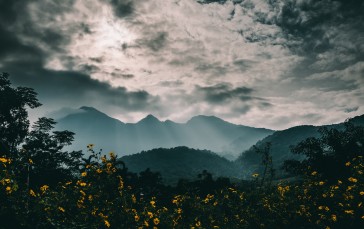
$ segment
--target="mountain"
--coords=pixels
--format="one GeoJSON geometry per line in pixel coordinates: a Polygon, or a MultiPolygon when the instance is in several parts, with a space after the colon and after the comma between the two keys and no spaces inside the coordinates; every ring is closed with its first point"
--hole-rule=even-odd
{"type": "MultiPolygon", "coordinates": [[[[285,130],[277,131],[261,140],[257,142],[254,146],[259,148],[263,147],[267,142],[271,143],[270,152],[272,156],[274,166],[276,169],[281,167],[284,161],[290,159],[298,159],[303,157],[300,155],[291,154],[290,147],[296,145],[300,142],[310,137],[320,137],[319,128],[322,127],[333,128],[342,130],[344,127],[344,123],[339,123],[337,124],[328,125],[320,126],[316,126],[308,125],[292,127],[285,130]]],[[[252,146],[251,148],[242,153],[236,161],[237,164],[241,164],[245,167],[244,172],[247,174],[251,174],[257,171],[260,167],[261,159],[252,146]]],[[[364,126],[364,114],[350,119],[348,120],[355,125],[360,125],[364,126]]]]}
{"type": "Polygon", "coordinates": [[[261,128],[256,128],[233,124],[213,116],[197,116],[192,118],[186,123],[177,123],[169,120],[165,121],[161,121],[152,115],[148,115],[137,123],[124,123],[116,119],[112,118],[92,107],[81,107],[78,111],[70,113],[64,117],[57,120],[58,123],[56,128],[60,130],[65,129],[69,130],[75,133],[75,141],[71,148],[76,150],[83,149],[90,143],[94,144],[96,149],[102,148],[104,152],[113,151],[120,155],[125,155],[134,154],[139,152],[156,148],[171,148],[179,146],[186,146],[192,148],[210,150],[231,160],[236,159],[243,151],[247,149],[255,143],[274,132],[273,130],[261,128]]]}
{"type": "Polygon", "coordinates": [[[205,169],[215,177],[223,177],[238,178],[238,175],[241,174],[242,167],[210,151],[204,150],[197,150],[185,147],[177,147],[169,149],[160,148],[122,157],[121,159],[129,170],[135,173],[138,173],[144,171],[149,167],[151,171],[160,172],[165,183],[174,184],[180,179],[187,179],[192,180],[196,179],[199,173],[200,175],[205,169]]]}

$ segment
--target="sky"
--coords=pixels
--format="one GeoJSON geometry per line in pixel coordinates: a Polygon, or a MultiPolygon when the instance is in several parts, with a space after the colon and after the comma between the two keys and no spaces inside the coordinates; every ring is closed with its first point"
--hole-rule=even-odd
{"type": "Polygon", "coordinates": [[[152,0],[0,0],[0,71],[9,73],[13,85],[32,87],[38,92],[38,97],[43,106],[30,113],[32,118],[40,116],[59,116],[83,106],[91,106],[124,122],[136,122],[151,113],[161,120],[185,122],[195,115],[214,115],[233,123],[275,129],[282,129],[302,124],[319,125],[341,122],[350,117],[364,114],[364,1],[350,0],[152,0]]]}

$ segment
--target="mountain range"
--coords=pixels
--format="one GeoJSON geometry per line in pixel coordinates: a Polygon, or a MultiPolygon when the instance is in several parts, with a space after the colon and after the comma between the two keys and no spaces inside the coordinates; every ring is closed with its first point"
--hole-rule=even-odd
{"type": "Polygon", "coordinates": [[[273,130],[245,126],[232,124],[214,116],[198,116],[192,117],[187,123],[177,123],[169,120],[165,121],[161,121],[152,115],[148,115],[137,123],[125,123],[110,117],[94,108],[83,106],[76,111],[68,114],[61,118],[57,119],[57,129],[64,129],[69,130],[75,133],[75,141],[71,148],[76,150],[85,149],[88,144],[93,143],[96,149],[103,149],[103,152],[113,151],[119,155],[129,155],[156,148],[171,148],[181,146],[186,146],[190,148],[214,151],[219,155],[231,160],[236,159],[243,151],[248,149],[259,140],[273,133],[273,130]]]}
{"type": "MultiPolygon", "coordinates": [[[[270,150],[275,168],[279,169],[283,162],[288,159],[296,158],[298,157],[290,152],[290,147],[295,145],[309,137],[320,137],[319,128],[322,127],[344,129],[344,123],[321,126],[304,125],[292,127],[285,130],[275,131],[267,129],[250,127],[232,124],[214,116],[195,116],[185,123],[177,123],[169,120],[161,121],[152,115],[148,115],[137,123],[124,123],[105,114],[91,107],[82,107],[75,111],[71,112],[58,119],[57,129],[65,129],[75,132],[75,141],[71,149],[85,149],[87,145],[91,143],[95,145],[95,149],[103,149],[104,153],[114,150],[125,163],[129,170],[138,173],[150,168],[153,172],[160,172],[166,183],[176,183],[180,178],[193,179],[204,170],[211,172],[215,177],[220,176],[235,178],[248,178],[260,169],[261,157],[254,151],[254,146],[259,148],[270,142],[271,146],[270,150]]],[[[349,120],[356,125],[364,125],[364,115],[360,115],[349,120]]]]}

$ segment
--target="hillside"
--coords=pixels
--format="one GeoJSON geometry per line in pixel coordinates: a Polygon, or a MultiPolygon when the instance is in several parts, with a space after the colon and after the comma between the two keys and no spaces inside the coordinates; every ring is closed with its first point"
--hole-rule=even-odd
{"type": "Polygon", "coordinates": [[[176,147],[169,149],[161,148],[143,152],[136,154],[122,157],[121,160],[125,162],[127,168],[133,172],[138,173],[147,169],[148,168],[155,172],[160,172],[163,178],[166,183],[176,183],[180,178],[192,180],[197,178],[198,174],[201,174],[203,170],[207,170],[209,172],[215,177],[224,177],[237,178],[242,170],[241,166],[238,166],[232,162],[209,151],[205,150],[198,150],[185,147],[176,147]]]}
{"type": "MultiPolygon", "coordinates": [[[[271,149],[270,152],[272,156],[274,165],[276,169],[280,168],[285,160],[295,158],[299,158],[299,156],[291,153],[290,147],[296,145],[307,138],[312,137],[320,137],[319,128],[322,127],[342,129],[344,128],[344,123],[339,123],[337,124],[328,125],[322,126],[311,126],[309,125],[292,127],[285,130],[277,131],[274,133],[257,142],[254,146],[258,147],[258,148],[263,146],[270,141],[271,145],[271,149]]],[[[245,168],[244,173],[254,173],[260,167],[261,159],[259,155],[257,155],[253,147],[243,152],[236,161],[237,164],[242,164],[245,168]]],[[[364,125],[364,115],[362,115],[349,119],[353,124],[358,125],[364,125]]]]}

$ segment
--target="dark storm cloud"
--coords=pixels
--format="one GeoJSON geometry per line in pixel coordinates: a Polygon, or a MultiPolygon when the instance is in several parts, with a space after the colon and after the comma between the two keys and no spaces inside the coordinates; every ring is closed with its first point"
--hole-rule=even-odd
{"type": "Polygon", "coordinates": [[[177,87],[185,84],[180,80],[175,80],[177,81],[162,81],[159,83],[161,86],[168,87],[177,87]]]}
{"type": "Polygon", "coordinates": [[[203,4],[209,4],[213,3],[224,4],[229,1],[231,1],[235,4],[241,3],[244,1],[242,0],[197,0],[198,3],[203,4]]]}
{"type": "Polygon", "coordinates": [[[199,63],[195,68],[196,71],[202,73],[209,74],[212,76],[221,76],[226,75],[229,69],[229,67],[227,66],[222,66],[217,63],[199,63]]]}
{"type": "Polygon", "coordinates": [[[295,39],[300,41],[297,46],[288,44],[293,49],[304,55],[314,55],[322,53],[332,49],[336,49],[343,53],[354,56],[355,59],[363,59],[364,55],[360,47],[364,38],[364,23],[364,1],[346,0],[331,1],[327,0],[313,1],[292,1],[287,2],[282,9],[281,17],[277,18],[277,23],[291,39],[295,39]]]}
{"type": "MultiPolygon", "coordinates": [[[[55,51],[59,52],[63,50],[61,47],[69,42],[69,38],[67,35],[60,32],[60,28],[41,28],[36,26],[32,21],[31,15],[27,5],[32,2],[17,1],[0,1],[0,58],[6,56],[11,60],[28,59],[32,56],[30,59],[36,59],[40,61],[46,57],[45,52],[38,48],[39,44],[41,44],[49,50],[46,51],[55,51]],[[27,40],[26,45],[23,39],[27,40]]],[[[54,15],[61,14],[72,6],[73,1],[64,1],[61,3],[53,6],[51,3],[38,5],[40,6],[36,9],[46,13],[45,14],[49,17],[41,17],[37,18],[37,22],[40,23],[46,22],[47,23],[51,22],[54,15]]]]}
{"type": "Polygon", "coordinates": [[[346,113],[356,112],[359,108],[357,105],[356,107],[348,108],[343,111],[346,113]]]}
{"type": "Polygon", "coordinates": [[[134,4],[133,0],[104,0],[110,3],[113,7],[115,15],[122,18],[132,15],[134,11],[134,4]]]}
{"type": "Polygon", "coordinates": [[[10,32],[4,28],[5,27],[0,26],[0,62],[5,63],[9,60],[20,60],[32,62],[36,61],[41,63],[43,55],[43,52],[36,47],[31,45],[26,45],[21,42],[16,35],[10,32]]]}
{"type": "Polygon", "coordinates": [[[112,72],[111,75],[112,77],[118,79],[122,78],[125,79],[131,79],[135,77],[135,75],[133,74],[129,74],[117,72],[112,72]]]}
{"type": "Polygon", "coordinates": [[[243,101],[253,100],[255,98],[250,96],[250,95],[254,90],[250,88],[244,87],[240,87],[232,88],[232,86],[228,84],[218,84],[213,86],[205,87],[196,86],[196,92],[202,94],[204,100],[212,104],[219,104],[231,101],[232,100],[237,99],[243,101]]]}
{"type": "Polygon", "coordinates": [[[239,60],[235,60],[233,63],[235,66],[239,68],[241,72],[244,72],[251,68],[254,64],[256,62],[249,60],[245,60],[241,59],[239,60]]]}
{"type": "Polygon", "coordinates": [[[64,71],[54,71],[46,70],[39,66],[35,68],[28,70],[28,65],[24,65],[20,63],[14,63],[5,67],[10,74],[11,79],[15,84],[28,86],[34,88],[38,92],[41,102],[45,102],[49,104],[53,103],[62,102],[71,103],[71,105],[78,106],[82,105],[86,101],[92,101],[96,103],[100,103],[106,105],[112,105],[132,111],[136,111],[148,109],[150,104],[158,103],[158,97],[153,96],[144,90],[136,91],[130,91],[123,87],[111,87],[109,84],[92,79],[87,75],[76,72],[64,71]]]}
{"type": "Polygon", "coordinates": [[[104,57],[93,57],[88,59],[96,63],[102,63],[104,61],[103,58],[104,57]]]}
{"type": "Polygon", "coordinates": [[[24,17],[24,12],[25,4],[17,0],[12,1],[0,1],[0,62],[5,63],[10,59],[14,59],[27,61],[39,61],[42,55],[42,53],[39,49],[34,46],[30,45],[26,45],[22,43],[14,32],[9,29],[13,27],[19,17],[24,17]]]}
{"type": "MultiPolygon", "coordinates": [[[[168,40],[167,41],[168,35],[168,33],[166,32],[156,32],[152,30],[150,31],[144,31],[143,38],[137,40],[136,43],[138,47],[146,47],[153,51],[153,52],[157,52],[164,48],[167,44],[168,40]]],[[[125,46],[125,49],[128,48],[132,47],[130,46],[125,46]]]]}
{"type": "Polygon", "coordinates": [[[84,64],[79,67],[80,71],[85,73],[90,74],[96,72],[97,72],[101,69],[95,65],[89,64],[84,64]]]}
{"type": "Polygon", "coordinates": [[[197,2],[201,4],[205,4],[216,3],[223,4],[227,2],[227,0],[197,0],[197,2]]]}
{"type": "Polygon", "coordinates": [[[151,49],[154,51],[158,51],[164,47],[167,41],[167,39],[168,33],[164,32],[158,32],[155,37],[147,42],[146,45],[151,49]]]}
{"type": "MultiPolygon", "coordinates": [[[[20,1],[0,1],[0,71],[10,73],[10,80],[16,85],[22,85],[34,88],[38,93],[41,102],[48,104],[65,104],[79,106],[90,100],[96,103],[120,107],[130,111],[137,111],[148,109],[149,105],[153,103],[158,103],[159,98],[151,95],[147,92],[142,90],[138,91],[130,91],[123,87],[113,87],[106,83],[92,79],[88,74],[100,70],[97,66],[91,63],[99,63],[103,61],[103,57],[98,57],[90,58],[90,64],[84,64],[79,66],[80,71],[84,73],[69,71],[54,71],[43,68],[45,61],[49,56],[49,51],[60,51],[69,40],[68,34],[64,34],[59,31],[62,28],[46,28],[38,27],[32,24],[29,12],[24,10],[27,4],[20,1]],[[46,44],[47,50],[39,49],[39,42],[46,44]],[[22,38],[26,37],[34,42],[24,42],[22,38]]],[[[72,6],[73,1],[65,1],[54,6],[52,2],[46,2],[43,9],[40,8],[36,10],[43,10],[50,14],[60,14],[65,10],[72,6]]],[[[90,29],[86,23],[75,23],[74,29],[86,34],[91,33],[90,29]]],[[[77,61],[77,58],[66,56],[60,60],[67,66],[71,68],[77,61]]],[[[133,74],[123,74],[122,78],[133,78],[133,74]]],[[[48,16],[43,18],[37,18],[38,22],[44,20],[49,20],[48,16]]],[[[118,4],[115,0],[112,4],[118,4]]],[[[122,12],[120,7],[118,13],[122,12]]]]}

